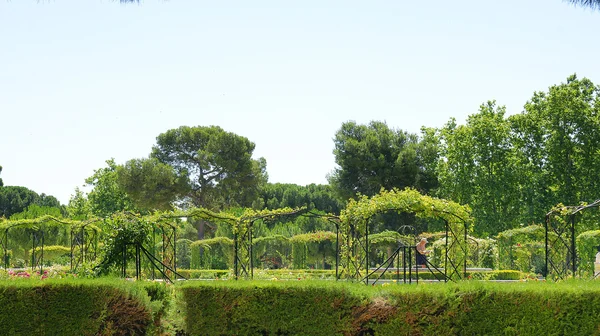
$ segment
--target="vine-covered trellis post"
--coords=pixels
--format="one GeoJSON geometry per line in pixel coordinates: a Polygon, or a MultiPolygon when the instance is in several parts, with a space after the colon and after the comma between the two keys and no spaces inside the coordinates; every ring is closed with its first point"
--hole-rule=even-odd
{"type": "Polygon", "coordinates": [[[576,217],[583,211],[588,209],[600,207],[600,200],[597,200],[590,204],[585,204],[577,206],[565,206],[560,204],[553,208],[546,214],[545,221],[545,262],[544,277],[549,278],[565,279],[569,276],[575,276],[578,268],[578,259],[576,247],[576,217]]]}
{"type": "Polygon", "coordinates": [[[384,191],[372,197],[363,196],[356,200],[351,200],[340,216],[345,237],[342,251],[345,261],[343,272],[348,279],[364,281],[369,285],[370,269],[369,257],[370,251],[369,240],[371,219],[376,215],[387,212],[413,213],[420,217],[438,218],[444,220],[446,229],[445,244],[444,275],[445,279],[460,279],[466,276],[468,249],[467,237],[469,228],[472,221],[468,207],[451,201],[429,197],[421,194],[415,190],[408,188],[402,191],[398,190],[384,191]]]}

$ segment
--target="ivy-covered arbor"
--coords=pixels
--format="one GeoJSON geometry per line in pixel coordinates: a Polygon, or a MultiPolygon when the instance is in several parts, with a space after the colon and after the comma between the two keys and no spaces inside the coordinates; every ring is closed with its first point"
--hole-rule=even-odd
{"type": "Polygon", "coordinates": [[[445,243],[444,274],[446,279],[462,279],[466,274],[468,247],[467,236],[472,220],[468,206],[464,206],[449,200],[439,199],[424,195],[413,189],[408,188],[404,190],[384,190],[372,197],[362,196],[357,200],[351,200],[340,216],[342,237],[343,241],[341,251],[342,276],[351,279],[369,282],[369,258],[370,250],[369,237],[372,233],[372,220],[376,215],[388,212],[405,213],[413,213],[420,218],[434,218],[441,219],[445,225],[445,243]]]}
{"type": "MultiPolygon", "coordinates": [[[[28,237],[32,247],[30,252],[30,265],[33,272],[38,268],[42,273],[44,262],[44,249],[47,248],[47,239],[46,235],[52,230],[62,229],[68,236],[63,237],[64,244],[70,244],[70,264],[71,270],[76,270],[79,265],[86,262],[94,262],[97,256],[99,228],[95,225],[100,219],[93,219],[86,221],[76,221],[47,215],[34,219],[10,220],[0,219],[0,243],[3,254],[3,263],[5,268],[10,268],[10,253],[17,245],[19,238],[28,237]]],[[[57,232],[53,232],[53,239],[56,240],[57,232]]]]}
{"type": "Polygon", "coordinates": [[[544,276],[547,278],[564,279],[570,276],[576,276],[578,267],[579,259],[577,255],[576,243],[577,231],[577,218],[586,210],[600,207],[600,200],[597,200],[590,204],[584,204],[577,206],[565,206],[561,204],[554,207],[546,214],[545,223],[545,265],[544,276]]]}

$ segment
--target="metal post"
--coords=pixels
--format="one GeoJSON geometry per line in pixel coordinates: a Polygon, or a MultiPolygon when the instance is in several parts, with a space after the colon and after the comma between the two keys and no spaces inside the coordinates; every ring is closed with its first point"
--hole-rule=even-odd
{"type": "MultiPolygon", "coordinates": [[[[156,223],[153,223],[153,227],[152,244],[152,255],[156,256],[156,247],[155,249],[156,241],[156,226],[155,228],[156,223]]],[[[152,271],[152,280],[155,280],[156,276],[155,275],[155,267],[151,267],[152,271]]]]}
{"type": "Polygon", "coordinates": [[[571,240],[572,260],[572,269],[573,277],[575,277],[576,269],[577,268],[576,261],[576,256],[575,227],[575,218],[576,214],[572,214],[571,217],[571,240]]]}
{"type": "Polygon", "coordinates": [[[35,268],[35,253],[36,241],[35,243],[36,237],[35,232],[36,231],[32,232],[32,248],[31,259],[31,263],[32,273],[34,272],[35,268]]]}
{"type": "Polygon", "coordinates": [[[248,250],[249,257],[250,277],[252,280],[253,278],[253,249],[252,234],[252,230],[253,222],[251,222],[248,228],[249,246],[249,252],[248,250]]]}
{"type": "MultiPolygon", "coordinates": [[[[464,231],[464,242],[463,240],[464,245],[464,249],[460,249],[463,251],[464,255],[463,254],[464,262],[463,275],[463,279],[467,279],[467,261],[469,253],[469,249],[467,233],[467,223],[463,221],[464,231]]],[[[445,278],[445,282],[447,282],[447,278],[445,278]]]]}
{"type": "Polygon", "coordinates": [[[127,246],[126,248],[126,243],[123,243],[122,250],[122,277],[125,278],[126,278],[126,273],[127,261],[126,252],[127,246]]]}
{"type": "Polygon", "coordinates": [[[177,243],[176,228],[173,228],[173,238],[174,242],[173,261],[173,269],[176,273],[177,269],[177,243]]]}
{"type": "Polygon", "coordinates": [[[42,229],[41,234],[41,256],[39,261],[38,261],[40,265],[40,275],[44,274],[43,273],[44,252],[44,232],[42,229]]]}
{"type": "Polygon", "coordinates": [[[417,260],[419,251],[414,246],[415,250],[415,266],[416,280],[416,284],[418,284],[419,278],[419,268],[420,266],[417,260]]]}
{"type": "Polygon", "coordinates": [[[365,258],[366,264],[366,283],[368,286],[369,282],[369,228],[368,230],[369,225],[369,221],[365,221],[365,250],[366,254],[365,258]]]}
{"type": "Polygon", "coordinates": [[[413,283],[412,282],[412,248],[409,247],[408,249],[409,255],[408,254],[409,270],[409,284],[413,283]]]}
{"type": "MultiPolygon", "coordinates": [[[[238,275],[239,277],[238,270],[238,234],[236,231],[234,234],[234,274],[235,280],[238,280],[238,275]]],[[[238,228],[239,230],[239,225],[238,228]]]]}
{"type": "Polygon", "coordinates": [[[444,274],[446,279],[448,278],[447,274],[448,270],[448,258],[449,260],[448,252],[449,254],[448,247],[448,239],[449,225],[448,221],[445,220],[445,227],[446,231],[445,236],[445,251],[444,270],[444,274]]]}
{"type": "Polygon", "coordinates": [[[402,261],[403,269],[403,283],[406,284],[406,247],[403,247],[402,257],[403,263],[402,261]]]}
{"type": "Polygon", "coordinates": [[[166,258],[166,246],[165,248],[166,242],[166,235],[165,228],[163,227],[161,227],[162,237],[162,273],[165,274],[166,274],[165,264],[166,258]]]}
{"type": "Polygon", "coordinates": [[[398,252],[396,264],[396,278],[397,284],[399,283],[400,271],[400,249],[399,247],[398,252]]]}
{"type": "Polygon", "coordinates": [[[548,267],[549,263],[549,248],[548,244],[549,242],[548,235],[549,225],[550,215],[546,215],[545,226],[545,261],[544,278],[547,278],[549,271],[548,267]]]}
{"type": "Polygon", "coordinates": [[[135,260],[136,276],[136,280],[139,280],[140,272],[140,251],[139,244],[136,244],[135,247],[135,260]]]}
{"type": "Polygon", "coordinates": [[[74,234],[73,236],[73,231],[71,228],[70,235],[70,242],[71,246],[70,257],[70,267],[71,273],[73,270],[73,263],[74,251],[73,240],[74,234]]]}
{"type": "Polygon", "coordinates": [[[336,225],[336,267],[336,281],[339,280],[339,225],[337,222],[336,225]]]}
{"type": "Polygon", "coordinates": [[[85,263],[85,254],[86,250],[85,237],[85,231],[82,227],[78,233],[79,237],[80,235],[81,245],[81,257],[82,263],[85,263]]]}
{"type": "Polygon", "coordinates": [[[8,233],[9,229],[6,229],[5,231],[5,235],[4,240],[5,238],[4,251],[4,258],[5,270],[8,269],[9,265],[8,248],[8,233]]]}

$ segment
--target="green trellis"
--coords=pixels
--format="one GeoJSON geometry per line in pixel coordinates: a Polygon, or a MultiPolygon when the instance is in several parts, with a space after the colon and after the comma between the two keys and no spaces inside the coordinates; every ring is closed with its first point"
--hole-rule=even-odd
{"type": "Polygon", "coordinates": [[[445,222],[445,242],[444,274],[447,279],[463,279],[466,275],[468,248],[467,234],[473,221],[468,206],[464,206],[449,200],[439,199],[424,195],[413,189],[408,188],[404,190],[395,189],[388,191],[383,190],[378,194],[372,197],[362,196],[355,200],[350,200],[347,206],[340,215],[343,240],[341,252],[341,262],[342,276],[346,278],[369,282],[369,254],[371,249],[369,236],[371,235],[371,219],[376,215],[387,212],[412,213],[421,218],[439,218],[445,222]]]}

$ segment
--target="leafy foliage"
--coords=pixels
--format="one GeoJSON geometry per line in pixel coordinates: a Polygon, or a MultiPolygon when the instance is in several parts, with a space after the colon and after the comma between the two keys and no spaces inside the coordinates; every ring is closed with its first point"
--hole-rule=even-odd
{"type": "Polygon", "coordinates": [[[352,238],[363,237],[370,220],[375,215],[387,212],[412,213],[421,218],[441,218],[447,222],[449,230],[455,233],[455,242],[447,254],[453,259],[455,264],[460,265],[467,257],[466,252],[467,248],[464,236],[471,228],[472,220],[469,207],[451,201],[435,198],[421,194],[416,190],[408,188],[402,191],[395,189],[389,191],[383,190],[378,194],[372,197],[360,196],[358,200],[350,200],[347,207],[342,212],[340,217],[344,243],[341,251],[342,261],[347,260],[344,266],[344,273],[349,274],[354,274],[355,260],[361,260],[361,256],[352,252],[356,243],[352,238]]]}
{"type": "Polygon", "coordinates": [[[345,122],[336,134],[334,140],[335,147],[334,154],[338,166],[330,177],[329,182],[342,198],[347,199],[355,196],[359,193],[369,196],[375,195],[382,188],[386,189],[412,187],[425,192],[435,189],[437,185],[437,176],[434,169],[437,158],[437,151],[435,142],[431,142],[429,138],[430,133],[425,133],[424,139],[420,142],[417,135],[407,133],[403,131],[391,129],[383,122],[373,121],[367,125],[359,125],[354,122],[345,122]]]}
{"type": "Polygon", "coordinates": [[[29,206],[33,204],[41,206],[54,207],[62,209],[60,202],[55,197],[44,194],[43,193],[39,195],[35,192],[27,188],[19,186],[5,186],[0,188],[0,217],[10,218],[14,214],[22,212],[29,206]]]}
{"type": "Polygon", "coordinates": [[[545,265],[545,247],[544,243],[545,237],[545,228],[540,225],[531,225],[520,228],[508,230],[502,232],[497,235],[499,262],[500,269],[516,269],[525,272],[543,273],[545,265]]]}
{"type": "Polygon", "coordinates": [[[469,116],[466,125],[456,125],[453,118],[441,131],[441,139],[444,143],[442,154],[445,159],[440,162],[439,169],[441,184],[440,195],[463,204],[469,204],[473,210],[472,214],[475,219],[475,229],[481,236],[488,236],[512,227],[520,213],[513,210],[519,206],[517,183],[518,172],[514,158],[510,136],[510,124],[504,116],[506,112],[505,107],[499,107],[492,101],[480,106],[479,113],[469,116]]]}
{"type": "Polygon", "coordinates": [[[567,0],[571,3],[582,6],[588,7],[593,9],[597,9],[600,8],[600,1],[598,0],[567,0]]]}
{"type": "Polygon", "coordinates": [[[26,219],[33,219],[47,215],[52,216],[58,218],[62,218],[62,213],[60,208],[54,207],[44,206],[40,206],[36,204],[29,205],[23,212],[13,214],[10,218],[11,220],[26,219]]]}
{"type": "Polygon", "coordinates": [[[577,254],[579,258],[578,269],[581,275],[588,277],[595,276],[595,257],[598,252],[598,246],[600,246],[600,230],[591,230],[579,234],[576,238],[577,254]]]}
{"type": "MultiPolygon", "coordinates": [[[[126,247],[135,246],[152,246],[152,239],[154,232],[154,228],[161,225],[157,225],[146,217],[131,213],[122,212],[113,215],[104,221],[104,240],[102,246],[101,254],[103,257],[101,262],[95,268],[98,275],[108,275],[123,263],[123,252],[130,254],[133,252],[126,247]]],[[[127,260],[131,260],[132,256],[127,254],[127,260]]]]}
{"type": "Polygon", "coordinates": [[[189,192],[185,195],[193,205],[211,209],[219,209],[237,205],[250,206],[256,197],[259,184],[266,182],[266,163],[264,159],[253,160],[252,155],[255,145],[246,138],[224,130],[217,126],[205,127],[201,126],[193,127],[183,126],[176,129],[172,129],[157,136],[157,143],[152,150],[151,157],[174,168],[177,173],[187,177],[187,183],[190,187],[189,192]]]}
{"type": "Polygon", "coordinates": [[[93,186],[87,197],[89,204],[89,209],[93,215],[100,217],[107,217],[116,212],[134,209],[132,201],[123,188],[118,184],[117,177],[117,165],[113,158],[106,161],[107,167],[95,170],[93,175],[85,180],[86,184],[93,186]]]}
{"type": "Polygon", "coordinates": [[[260,187],[259,192],[259,197],[253,204],[253,208],[258,209],[296,208],[305,207],[322,211],[326,213],[339,214],[343,206],[335,194],[334,190],[328,185],[323,185],[311,184],[307,186],[300,186],[295,184],[267,183],[260,187]]]}
{"type": "Polygon", "coordinates": [[[218,237],[216,238],[200,240],[194,242],[190,244],[191,252],[191,268],[198,269],[230,269],[233,265],[233,245],[234,243],[232,239],[224,237],[218,237]]]}
{"type": "Polygon", "coordinates": [[[180,195],[185,194],[188,189],[187,182],[184,176],[178,176],[172,167],[157,160],[152,159],[133,159],[116,168],[118,185],[124,189],[138,209],[142,209],[147,211],[158,210],[168,210],[172,208],[173,201],[180,195]]]}

